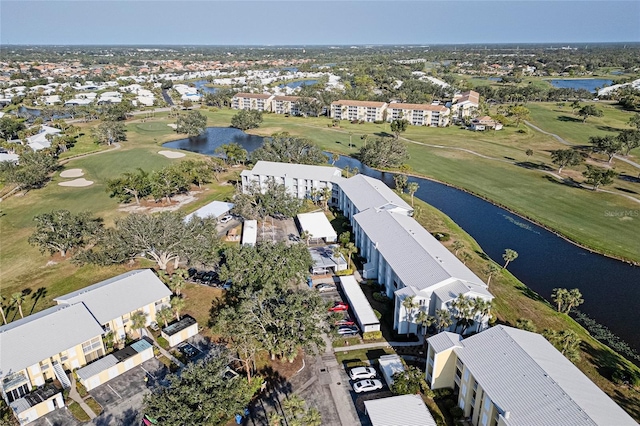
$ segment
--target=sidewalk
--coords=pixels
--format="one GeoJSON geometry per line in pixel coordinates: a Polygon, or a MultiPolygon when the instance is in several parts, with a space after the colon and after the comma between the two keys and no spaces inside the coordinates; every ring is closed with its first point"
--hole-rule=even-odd
{"type": "Polygon", "coordinates": [[[84,401],[77,391],[76,386],[76,381],[72,374],[70,373],[69,378],[71,385],[70,391],[68,396],[81,407],[89,417],[92,420],[98,416],[94,412],[84,401]]]}
{"type": "Polygon", "coordinates": [[[341,351],[346,351],[364,349],[369,349],[379,347],[399,347],[420,346],[424,346],[424,336],[420,335],[418,342],[396,342],[392,341],[390,342],[386,341],[354,345],[338,347],[334,347],[333,350],[334,352],[341,351]]]}

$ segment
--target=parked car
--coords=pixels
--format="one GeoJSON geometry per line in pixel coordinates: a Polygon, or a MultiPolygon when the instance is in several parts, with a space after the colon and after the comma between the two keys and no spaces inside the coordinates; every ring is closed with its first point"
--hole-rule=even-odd
{"type": "Polygon", "coordinates": [[[233,218],[233,216],[229,215],[225,215],[220,219],[220,223],[223,224],[224,224],[232,220],[233,218]]]}
{"type": "Polygon", "coordinates": [[[160,330],[159,329],[159,327],[156,321],[154,321],[150,323],[149,327],[154,331],[160,330]]]}
{"type": "Polygon", "coordinates": [[[343,302],[335,302],[334,306],[330,308],[329,307],[329,311],[335,312],[342,311],[347,311],[349,308],[348,304],[347,304],[343,302]]]}
{"type": "Polygon", "coordinates": [[[382,389],[383,386],[380,380],[370,379],[365,380],[356,381],[353,385],[353,390],[357,393],[368,392],[376,390],[382,389]]]}
{"type": "Polygon", "coordinates": [[[193,357],[197,356],[200,351],[193,346],[189,343],[184,342],[180,344],[179,344],[177,348],[188,359],[195,358],[193,357]]]}
{"type": "Polygon", "coordinates": [[[368,379],[372,379],[377,376],[377,372],[374,368],[370,367],[356,367],[349,370],[349,375],[352,380],[368,379]]]}
{"type": "Polygon", "coordinates": [[[336,321],[335,321],[334,325],[339,326],[351,326],[355,325],[355,323],[350,317],[346,317],[340,320],[336,321]]]}
{"type": "Polygon", "coordinates": [[[339,326],[337,330],[338,334],[342,336],[351,336],[355,335],[359,333],[359,329],[358,327],[354,325],[348,326],[349,325],[345,325],[343,326],[339,326]]]}
{"type": "Polygon", "coordinates": [[[329,292],[334,291],[336,290],[336,286],[333,284],[323,283],[316,285],[316,289],[320,292],[329,292]]]}

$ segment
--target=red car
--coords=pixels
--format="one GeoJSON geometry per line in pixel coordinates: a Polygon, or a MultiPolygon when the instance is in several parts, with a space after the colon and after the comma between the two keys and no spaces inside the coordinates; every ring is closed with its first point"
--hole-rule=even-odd
{"type": "Polygon", "coordinates": [[[335,312],[342,311],[347,311],[349,308],[348,304],[341,302],[336,302],[334,306],[330,308],[329,307],[329,311],[335,312]]]}

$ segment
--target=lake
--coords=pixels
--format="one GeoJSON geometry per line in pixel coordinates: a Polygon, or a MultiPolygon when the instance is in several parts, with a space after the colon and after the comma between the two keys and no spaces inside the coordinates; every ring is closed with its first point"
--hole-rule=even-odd
{"type": "Polygon", "coordinates": [[[582,89],[587,90],[592,93],[596,93],[596,88],[602,88],[606,86],[610,86],[613,82],[612,80],[604,79],[555,79],[551,80],[547,80],[556,88],[582,89]]]}
{"type": "Polygon", "coordinates": [[[309,86],[313,85],[317,83],[317,80],[310,79],[312,80],[304,80],[291,82],[282,84],[277,87],[283,88],[285,86],[293,89],[304,86],[309,86]]]}
{"type": "Polygon", "coordinates": [[[194,86],[200,91],[204,94],[209,93],[214,93],[218,91],[218,88],[205,86],[210,83],[206,80],[198,80],[193,82],[194,86]]]}
{"type": "MultiPolygon", "coordinates": [[[[549,300],[554,287],[579,288],[585,301],[579,309],[607,327],[636,350],[640,352],[640,319],[635,316],[640,295],[640,268],[590,252],[571,243],[531,222],[466,192],[427,179],[410,177],[408,182],[417,182],[420,186],[415,196],[445,213],[477,241],[487,255],[499,264],[503,264],[502,255],[507,247],[518,251],[519,257],[509,264],[509,271],[534,291],[549,300]]],[[[249,151],[260,146],[262,138],[249,135],[250,142],[242,136],[243,132],[236,129],[208,128],[207,135],[211,135],[211,142],[205,138],[187,139],[169,143],[164,146],[212,155],[215,147],[228,142],[231,135],[237,136],[239,142],[249,151]]],[[[336,167],[358,167],[361,172],[369,176],[380,179],[393,188],[393,173],[383,173],[364,166],[356,159],[341,156],[336,167]]]]}
{"type": "Polygon", "coordinates": [[[258,136],[250,135],[236,128],[218,127],[208,127],[205,133],[196,137],[187,138],[174,141],[163,144],[164,147],[176,149],[180,149],[212,156],[217,156],[215,149],[222,145],[230,143],[237,143],[249,152],[251,152],[261,146],[263,142],[263,138],[258,136]]]}

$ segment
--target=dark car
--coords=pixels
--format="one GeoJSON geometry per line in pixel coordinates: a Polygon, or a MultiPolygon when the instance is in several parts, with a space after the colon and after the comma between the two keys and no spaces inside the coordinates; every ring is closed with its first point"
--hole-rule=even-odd
{"type": "Polygon", "coordinates": [[[349,326],[345,325],[343,326],[339,326],[337,330],[338,334],[342,336],[352,336],[358,334],[360,330],[357,326],[353,325],[349,326]]]}
{"type": "Polygon", "coordinates": [[[199,354],[200,351],[192,345],[184,342],[179,345],[178,344],[178,349],[187,359],[191,359],[195,357],[199,354]]]}

